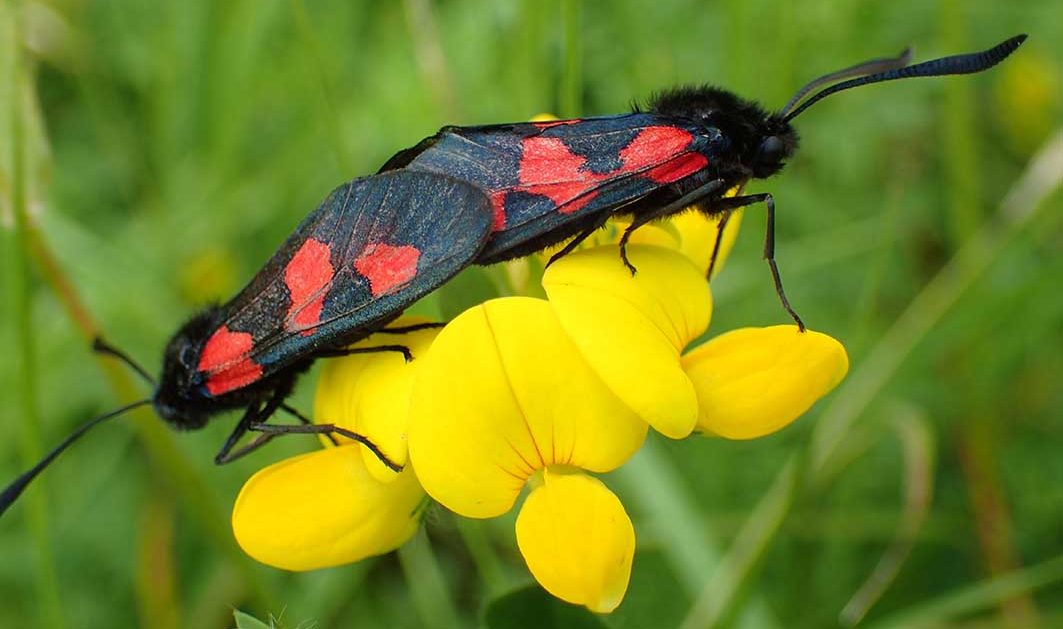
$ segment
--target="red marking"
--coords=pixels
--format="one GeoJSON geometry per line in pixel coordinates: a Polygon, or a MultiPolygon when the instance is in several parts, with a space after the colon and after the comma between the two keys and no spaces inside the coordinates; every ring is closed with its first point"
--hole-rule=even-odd
{"type": "Polygon", "coordinates": [[[505,197],[509,190],[500,190],[492,191],[490,195],[490,200],[493,210],[493,219],[492,232],[502,231],[505,227],[506,222],[505,203],[505,197]]]}
{"type": "Polygon", "coordinates": [[[372,294],[376,297],[386,294],[403,285],[416,276],[420,251],[415,247],[408,245],[396,246],[380,243],[374,243],[368,245],[361,255],[353,264],[358,273],[369,280],[372,294]]]}
{"type": "MultiPolygon", "coordinates": [[[[598,187],[612,179],[642,171],[655,183],[670,183],[694,173],[708,164],[708,160],[699,153],[685,152],[693,140],[693,134],[667,125],[644,128],[619,154],[623,166],[610,173],[598,174],[583,170],[587,160],[571,152],[560,138],[531,137],[524,140],[519,175],[520,189],[549,198],[561,213],[568,214],[579,211],[596,196],[598,187]]],[[[495,232],[504,228],[504,195],[497,193],[492,198],[496,215],[495,232]]],[[[562,121],[568,125],[576,121],[562,121]]]]}
{"type": "Polygon", "coordinates": [[[546,129],[557,126],[575,124],[582,121],[579,119],[572,119],[568,120],[542,121],[531,123],[539,129],[546,129]]]}
{"type": "Polygon", "coordinates": [[[284,273],[284,280],[291,297],[291,305],[285,319],[301,329],[312,328],[319,322],[325,296],[325,290],[334,278],[334,270],[330,261],[330,248],[327,244],[311,238],[304,242],[285,268],[284,273]]]}
{"type": "Polygon", "coordinates": [[[586,164],[586,159],[571,152],[561,139],[555,138],[532,137],[524,140],[519,178],[524,190],[530,193],[546,196],[564,213],[571,213],[580,209],[588,203],[596,193],[594,189],[607,177],[580,170],[586,164]]]}
{"type": "Polygon", "coordinates": [[[228,369],[215,375],[209,377],[206,383],[208,391],[215,396],[243,387],[258,380],[262,374],[262,367],[248,358],[228,369]]]}
{"type": "Polygon", "coordinates": [[[523,151],[520,166],[519,179],[521,184],[530,185],[538,185],[556,183],[580,183],[580,179],[595,178],[595,174],[581,172],[580,169],[586,162],[585,158],[573,154],[560,138],[531,137],[523,140],[523,151]]]}
{"type": "Polygon", "coordinates": [[[248,355],[253,346],[252,334],[244,332],[231,332],[226,326],[222,326],[209,338],[202,351],[198,370],[210,374],[205,386],[212,395],[218,395],[248,385],[262,376],[262,367],[250,359],[248,355]]]}
{"type": "Polygon", "coordinates": [[[688,132],[674,127],[662,126],[646,127],[634,138],[630,144],[620,151],[620,158],[624,164],[623,171],[630,172],[643,169],[661,163],[662,156],[674,156],[683,152],[693,140],[693,136],[688,132]]]}
{"type": "Polygon", "coordinates": [[[687,153],[677,158],[653,168],[645,173],[648,178],[658,183],[665,184],[675,182],[704,168],[708,165],[708,159],[699,153],[687,153]]]}

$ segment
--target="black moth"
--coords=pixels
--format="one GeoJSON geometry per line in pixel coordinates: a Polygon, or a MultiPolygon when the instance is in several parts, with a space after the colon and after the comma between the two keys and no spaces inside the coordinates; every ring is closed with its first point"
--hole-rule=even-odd
{"type": "MultiPolygon", "coordinates": [[[[677,88],[653,98],[646,110],[610,117],[469,127],[449,127],[390,158],[378,174],[342,185],[302,223],[244,290],[226,304],[207,308],[182,327],[167,344],[159,383],[120,350],[98,341],[95,349],[121,358],[156,387],[152,397],[112,411],[83,425],[0,494],[1,515],[48,464],[90,428],[136,407],[152,404],[160,416],[177,429],[198,429],[219,412],[243,408],[243,416],[215,459],[221,464],[253,450],[281,433],[339,434],[360,441],[397,472],[400,468],[366,438],[330,424],[315,424],[286,404],[296,379],[317,358],[377,351],[410,352],[400,343],[348,350],[346,346],[383,329],[407,307],[470,264],[487,264],[522,256],[568,240],[551,261],[569,253],[614,214],[634,217],[620,242],[620,256],[634,274],[624,249],[632,232],[646,223],[692,207],[725,223],[732,210],[759,202],[767,204],[765,253],[782,305],[803,331],[804,325],[785,297],[774,257],[774,201],[770,194],[723,197],[728,190],[778,173],[799,144],[791,121],[815,102],[834,93],[862,85],[907,78],[980,72],[1002,61],[1026,39],[1021,34],[983,52],[943,58],[909,66],[909,55],[871,60],[821,77],[805,85],[780,111],[772,113],[725,90],[711,87],[677,88]],[[303,421],[298,426],[265,423],[280,409],[303,421]],[[250,444],[234,452],[234,447],[247,430],[261,433],[250,444]]],[[[720,241],[707,264],[710,275],[720,241]]],[[[413,328],[392,328],[386,331],[400,334],[413,328]]]]}

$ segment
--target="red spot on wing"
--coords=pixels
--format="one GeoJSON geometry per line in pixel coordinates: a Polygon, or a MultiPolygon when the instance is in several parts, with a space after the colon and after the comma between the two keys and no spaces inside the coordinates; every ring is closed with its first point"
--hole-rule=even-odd
{"type": "Polygon", "coordinates": [[[247,385],[259,379],[262,374],[262,367],[248,357],[253,345],[252,334],[244,332],[231,332],[227,326],[222,326],[210,336],[201,353],[198,369],[208,374],[206,386],[211,395],[218,395],[247,385]]]}
{"type": "Polygon", "coordinates": [[[505,198],[509,190],[504,189],[492,191],[490,195],[490,200],[493,211],[493,217],[492,232],[502,231],[506,225],[505,198]]]}
{"type": "Polygon", "coordinates": [[[300,247],[284,269],[284,280],[290,294],[291,304],[285,320],[301,329],[310,328],[316,325],[319,321],[327,288],[334,278],[334,269],[330,260],[330,248],[327,244],[309,237],[300,247]]]}
{"type": "Polygon", "coordinates": [[[679,157],[653,168],[645,173],[648,178],[658,183],[665,184],[674,182],[684,178],[708,166],[708,159],[699,153],[687,153],[679,157]]]}
{"type": "Polygon", "coordinates": [[[262,374],[262,367],[248,358],[217,374],[210,376],[206,383],[208,391],[215,396],[243,387],[258,380],[262,374]]]}
{"type": "Polygon", "coordinates": [[[606,176],[598,175],[580,169],[586,164],[586,159],[573,153],[559,138],[532,137],[524,140],[519,176],[523,191],[548,197],[562,213],[572,213],[584,207],[596,193],[595,189],[606,176]]]}
{"type": "Polygon", "coordinates": [[[693,139],[693,135],[684,130],[668,126],[652,126],[644,129],[634,138],[630,144],[620,151],[620,156],[624,172],[633,172],[665,162],[682,153],[688,148],[693,139]]]}
{"type": "Polygon", "coordinates": [[[353,264],[358,273],[369,280],[372,294],[375,298],[386,294],[407,283],[416,276],[417,268],[420,252],[417,248],[409,245],[396,246],[380,243],[374,243],[367,246],[361,255],[353,264]]]}
{"type": "Polygon", "coordinates": [[[565,183],[596,177],[592,173],[579,171],[586,162],[585,158],[572,153],[560,138],[531,137],[524,139],[519,177],[520,183],[531,186],[548,184],[565,183]]]}
{"type": "MultiPolygon", "coordinates": [[[[702,154],[687,151],[695,138],[689,132],[671,126],[653,126],[643,129],[619,154],[622,166],[613,172],[598,174],[584,169],[586,159],[573,153],[560,138],[532,137],[523,140],[519,177],[520,185],[515,189],[548,197],[557,207],[557,211],[566,214],[577,212],[589,203],[597,194],[599,187],[613,179],[645,171],[645,176],[657,183],[671,183],[689,175],[706,166],[709,162],[702,154]]],[[[494,193],[492,200],[495,210],[495,232],[505,228],[504,194],[508,189],[494,193]]],[[[557,121],[568,125],[579,121],[557,121]]]]}

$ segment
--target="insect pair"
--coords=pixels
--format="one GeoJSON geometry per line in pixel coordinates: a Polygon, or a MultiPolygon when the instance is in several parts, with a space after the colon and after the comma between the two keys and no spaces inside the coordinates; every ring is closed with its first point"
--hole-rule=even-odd
{"type": "Polygon", "coordinates": [[[400,343],[350,349],[346,346],[377,332],[400,334],[414,328],[384,328],[410,305],[471,264],[489,264],[522,256],[568,241],[550,262],[568,254],[612,216],[625,215],[633,219],[620,240],[619,255],[634,274],[625,249],[631,234],[643,224],[692,208],[724,223],[735,209],[764,202],[768,216],[764,253],[783,307],[803,331],[804,324],[787,301],[774,257],[775,204],[770,193],[725,197],[726,191],[778,173],[797,147],[798,137],[790,122],[823,97],[858,86],[905,78],[972,73],[988,69],[1012,53],[1026,38],[1021,34],[985,51],[909,65],[910,55],[871,60],[815,79],[800,89],[780,111],[773,112],[714,87],[684,87],[663,92],[632,113],[598,118],[447,128],[388,159],[378,174],[342,184],[301,224],[248,285],[228,303],[203,309],[175,333],[165,351],[159,382],[122,352],[99,341],[96,348],[124,360],[155,387],[153,395],[85,423],[0,495],[0,515],[47,465],[91,427],[136,407],[152,404],[159,416],[179,430],[199,429],[220,412],[243,408],[243,415],[215,459],[220,464],[246,454],[281,433],[341,434],[369,446],[391,469],[401,470],[365,438],[337,426],[313,423],[285,403],[297,378],[315,359],[370,352],[410,352],[400,343]],[[266,423],[279,410],[303,421],[295,426],[266,423]],[[236,450],[237,443],[249,430],[260,434],[249,444],[236,450]]]}

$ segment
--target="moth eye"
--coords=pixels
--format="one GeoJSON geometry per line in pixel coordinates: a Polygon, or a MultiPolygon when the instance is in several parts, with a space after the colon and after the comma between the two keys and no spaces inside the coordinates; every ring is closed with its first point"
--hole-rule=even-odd
{"type": "Polygon", "coordinates": [[[181,349],[179,356],[179,361],[187,368],[191,368],[196,358],[196,352],[194,346],[188,345],[181,349]]]}
{"type": "Polygon", "coordinates": [[[781,139],[776,136],[769,136],[761,142],[758,152],[758,161],[770,163],[776,163],[782,160],[784,155],[784,145],[781,139]]]}

